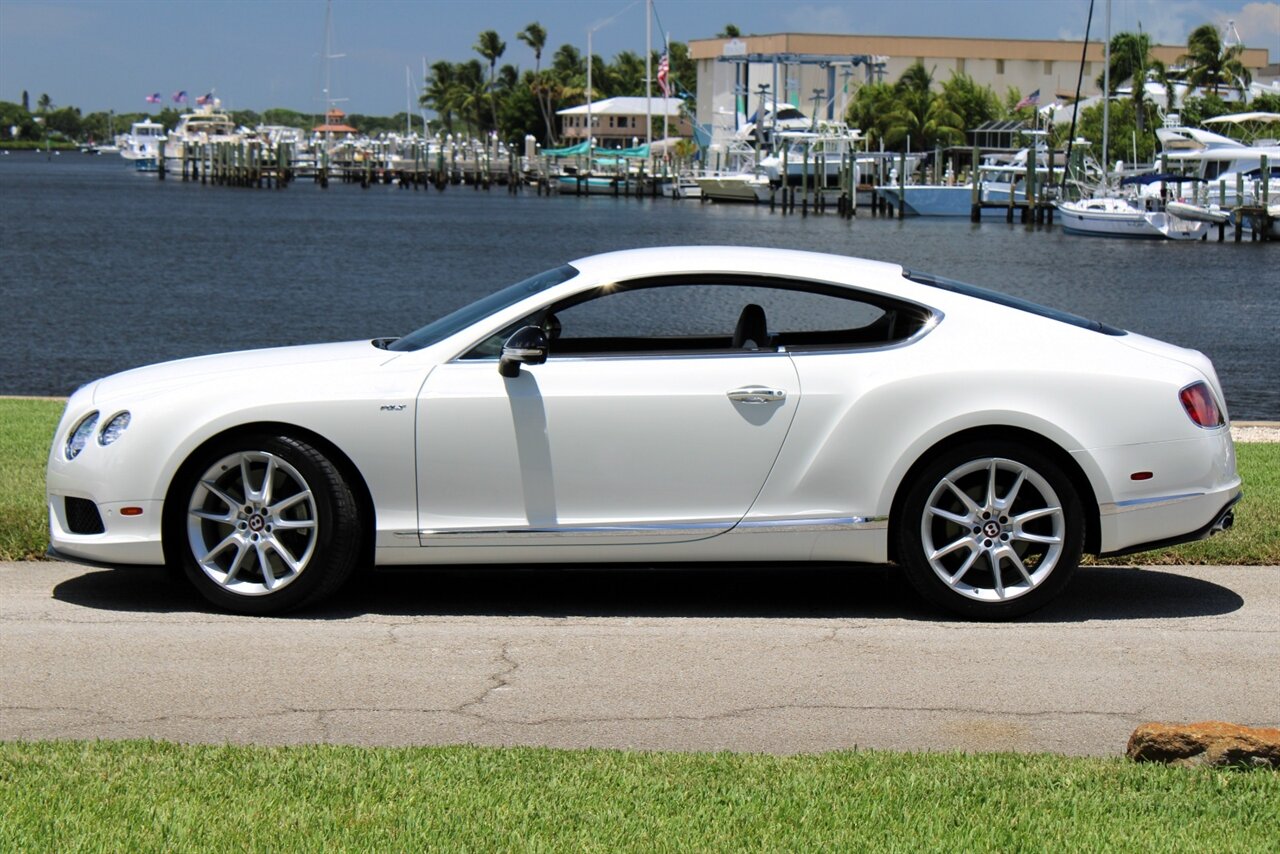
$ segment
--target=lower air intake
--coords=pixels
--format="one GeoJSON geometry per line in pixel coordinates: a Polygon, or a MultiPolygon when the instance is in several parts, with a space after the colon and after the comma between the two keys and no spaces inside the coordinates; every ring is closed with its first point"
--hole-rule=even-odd
{"type": "Polygon", "coordinates": [[[84,535],[104,533],[105,529],[97,507],[92,501],[80,498],[66,497],[65,502],[65,509],[68,526],[71,533],[84,535]]]}

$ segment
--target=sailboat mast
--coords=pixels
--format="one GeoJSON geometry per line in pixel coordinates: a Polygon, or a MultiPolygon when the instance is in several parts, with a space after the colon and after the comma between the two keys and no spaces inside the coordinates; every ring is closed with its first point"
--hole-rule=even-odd
{"type": "Polygon", "coordinates": [[[1104,188],[1108,183],[1109,161],[1109,114],[1110,92],[1110,37],[1111,15],[1111,0],[1107,0],[1105,10],[1104,47],[1103,137],[1102,146],[1102,171],[1104,188]]]}

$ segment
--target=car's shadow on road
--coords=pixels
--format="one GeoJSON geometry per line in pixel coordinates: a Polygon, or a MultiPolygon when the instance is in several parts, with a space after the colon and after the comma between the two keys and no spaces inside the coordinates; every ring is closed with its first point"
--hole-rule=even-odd
{"type": "MultiPolygon", "coordinates": [[[[770,564],[728,569],[682,566],[645,567],[623,566],[515,570],[490,566],[366,572],[327,603],[297,613],[298,618],[342,620],[368,614],[406,616],[451,616],[785,618],[860,618],[934,621],[951,619],[924,605],[895,567],[770,564]]],[[[1066,592],[1049,606],[1025,618],[1024,622],[1049,623],[1210,616],[1230,613],[1244,606],[1242,597],[1226,586],[1166,571],[1107,566],[1081,568],[1066,592]]],[[[84,607],[116,611],[164,613],[214,611],[183,579],[172,578],[161,568],[126,568],[103,571],[91,570],[56,585],[53,598],[84,607]]]]}

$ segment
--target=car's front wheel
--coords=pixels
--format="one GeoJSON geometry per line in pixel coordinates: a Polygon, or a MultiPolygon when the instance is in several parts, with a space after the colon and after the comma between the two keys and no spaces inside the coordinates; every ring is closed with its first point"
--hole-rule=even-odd
{"type": "Polygon", "coordinates": [[[1080,559],[1084,537],[1083,514],[1077,491],[1058,465],[1034,449],[1017,444],[978,442],[951,449],[929,463],[909,487],[895,531],[897,555],[911,583],[925,598],[946,609],[975,619],[1000,619],[1023,615],[1046,604],[1065,588],[1080,559]]]}
{"type": "Polygon", "coordinates": [[[181,519],[174,508],[167,534],[178,541],[183,570],[202,595],[220,607],[243,614],[276,613],[312,604],[333,593],[350,575],[359,557],[360,525],[358,503],[338,468],[317,448],[289,436],[248,436],[220,443],[193,461],[176,497],[181,503],[181,519]]]}

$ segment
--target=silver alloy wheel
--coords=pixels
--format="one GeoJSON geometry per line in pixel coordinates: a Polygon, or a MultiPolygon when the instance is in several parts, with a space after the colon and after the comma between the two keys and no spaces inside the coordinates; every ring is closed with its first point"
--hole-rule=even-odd
{"type": "Polygon", "coordinates": [[[1063,552],[1065,520],[1061,502],[1048,481],[1032,468],[1014,460],[994,457],[974,460],[951,470],[935,487],[925,503],[921,521],[921,541],[927,561],[937,576],[953,591],[968,598],[986,602],[1000,602],[1020,597],[1041,585],[1051,575],[1063,552]]]}
{"type": "Polygon", "coordinates": [[[259,596],[276,592],[298,578],[306,568],[314,553],[319,531],[315,498],[305,479],[296,468],[278,456],[262,451],[241,451],[225,457],[212,465],[200,478],[192,492],[187,515],[188,544],[196,563],[210,579],[227,591],[244,596],[259,596]]]}

